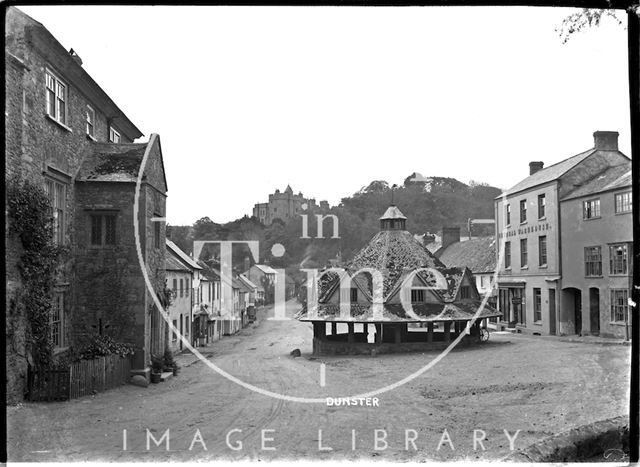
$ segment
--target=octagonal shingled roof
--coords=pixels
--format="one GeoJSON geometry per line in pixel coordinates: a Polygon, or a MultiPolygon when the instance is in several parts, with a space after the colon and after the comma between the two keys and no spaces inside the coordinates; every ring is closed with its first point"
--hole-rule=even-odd
{"type": "Polygon", "coordinates": [[[359,251],[348,265],[348,269],[355,271],[364,268],[372,268],[381,272],[384,279],[384,295],[385,297],[405,270],[410,270],[423,267],[428,268],[445,268],[444,264],[441,262],[407,231],[397,230],[383,230],[375,235],[368,244],[359,251]]]}

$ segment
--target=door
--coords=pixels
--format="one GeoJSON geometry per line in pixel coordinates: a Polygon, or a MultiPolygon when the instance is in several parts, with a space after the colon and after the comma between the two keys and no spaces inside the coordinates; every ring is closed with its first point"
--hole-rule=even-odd
{"type": "Polygon", "coordinates": [[[549,335],[556,335],[556,288],[551,288],[547,291],[549,292],[549,296],[548,300],[549,304],[549,335]]]}
{"type": "Polygon", "coordinates": [[[575,330],[575,334],[581,334],[582,330],[582,297],[581,290],[577,289],[574,289],[574,316],[575,330]]]}
{"type": "Polygon", "coordinates": [[[590,318],[590,331],[592,335],[599,335],[600,325],[600,294],[598,288],[589,288],[590,318]]]}

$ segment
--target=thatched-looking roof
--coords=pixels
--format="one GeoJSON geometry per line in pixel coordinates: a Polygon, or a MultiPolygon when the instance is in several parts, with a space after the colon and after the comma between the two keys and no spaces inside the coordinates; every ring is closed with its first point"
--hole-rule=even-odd
{"type": "MultiPolygon", "coordinates": [[[[377,234],[355,256],[345,269],[327,272],[319,278],[317,314],[311,316],[306,309],[298,317],[304,321],[329,321],[388,322],[399,321],[406,322],[471,320],[481,305],[482,301],[477,293],[471,271],[465,267],[452,267],[448,268],[406,230],[389,230],[383,229],[377,234]],[[408,314],[399,301],[398,293],[414,271],[416,274],[411,283],[414,288],[415,281],[433,297],[423,303],[413,303],[413,314],[408,314]],[[347,316],[341,316],[340,307],[341,300],[335,300],[335,294],[339,294],[341,277],[350,282],[349,286],[358,288],[362,293],[357,303],[350,303],[347,316]],[[374,295],[372,275],[366,272],[357,272],[366,269],[372,269],[381,273],[383,281],[382,302],[376,313],[372,304],[374,295]],[[459,291],[464,282],[474,291],[461,299],[459,291]],[[423,268],[437,271],[419,271],[423,268]]],[[[492,308],[485,304],[479,317],[491,317],[500,315],[492,308]]],[[[399,213],[391,212],[394,216],[399,213]]]]}

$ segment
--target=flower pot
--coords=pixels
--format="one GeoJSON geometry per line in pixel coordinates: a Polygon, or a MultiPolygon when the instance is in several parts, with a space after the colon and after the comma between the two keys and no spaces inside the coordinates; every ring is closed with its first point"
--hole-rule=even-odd
{"type": "Polygon", "coordinates": [[[156,383],[160,383],[161,379],[161,373],[153,373],[152,371],[151,376],[151,383],[158,384],[156,383]]]}
{"type": "Polygon", "coordinates": [[[175,367],[171,370],[173,371],[173,375],[176,376],[177,376],[179,372],[179,368],[175,367]]]}

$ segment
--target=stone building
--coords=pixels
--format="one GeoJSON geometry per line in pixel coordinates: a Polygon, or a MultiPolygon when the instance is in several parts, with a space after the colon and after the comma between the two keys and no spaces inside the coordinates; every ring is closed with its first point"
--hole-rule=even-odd
{"type": "MultiPolygon", "coordinates": [[[[164,217],[167,188],[159,136],[152,134],[147,143],[134,143],[142,134],[113,101],[85,71],[77,54],[64,48],[44,26],[15,8],[6,9],[5,51],[6,79],[5,85],[6,159],[6,178],[16,177],[40,185],[50,199],[55,230],[53,241],[69,249],[58,269],[50,325],[55,357],[61,356],[92,334],[107,334],[120,341],[132,343],[137,349],[132,368],[146,374],[151,353],[164,350],[164,328],[145,283],[138,260],[134,231],[134,199],[139,196],[137,226],[141,252],[151,284],[159,291],[164,287],[165,225],[152,219],[164,217]],[[143,160],[146,160],[138,194],[135,187],[143,160]]],[[[17,400],[23,397],[29,349],[24,337],[29,325],[16,300],[23,286],[18,267],[22,253],[20,241],[7,233],[6,244],[6,306],[13,311],[7,318],[7,399],[17,400]]]]}
{"type": "MultiPolygon", "coordinates": [[[[301,192],[294,194],[289,184],[282,194],[278,188],[274,193],[269,195],[269,201],[266,203],[256,203],[253,209],[253,216],[265,225],[269,225],[276,219],[280,219],[285,222],[296,217],[306,211],[316,210],[317,206],[314,198],[309,199],[305,198],[301,192]],[[307,206],[303,210],[303,205],[307,206]]],[[[329,206],[327,201],[320,201],[320,210],[328,210],[329,206]]]]}
{"type": "Polygon", "coordinates": [[[391,206],[380,219],[380,231],[355,256],[346,268],[323,272],[311,282],[318,285],[317,307],[313,289],[305,310],[299,316],[300,321],[313,322],[313,354],[360,354],[413,351],[445,348],[458,336],[462,345],[479,340],[479,324],[482,319],[497,316],[497,311],[487,305],[483,306],[471,271],[466,268],[448,268],[406,230],[406,218],[396,206],[391,206]],[[479,309],[478,320],[467,330],[467,326],[479,309]]]}
{"type": "MultiPolygon", "coordinates": [[[[563,210],[572,204],[562,202],[580,187],[614,167],[630,165],[629,159],[618,150],[617,132],[597,131],[593,134],[595,147],[545,168],[543,162],[531,162],[529,175],[495,200],[496,234],[496,255],[504,241],[504,255],[498,271],[498,309],[502,314],[499,327],[514,329],[520,332],[543,334],[579,334],[581,330],[569,325],[566,316],[573,316],[574,310],[566,310],[571,304],[564,291],[566,276],[564,271],[570,271],[574,263],[583,264],[584,250],[576,257],[562,259],[563,249],[572,247],[574,229],[578,227],[573,221],[567,225],[563,210]]],[[[599,229],[600,243],[605,245],[609,238],[616,238],[610,225],[599,229]]]]}

